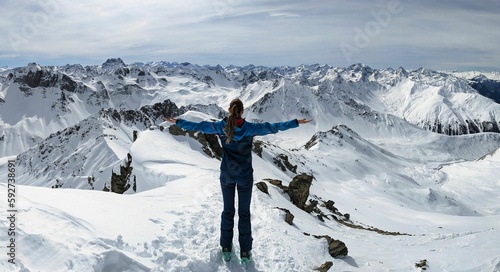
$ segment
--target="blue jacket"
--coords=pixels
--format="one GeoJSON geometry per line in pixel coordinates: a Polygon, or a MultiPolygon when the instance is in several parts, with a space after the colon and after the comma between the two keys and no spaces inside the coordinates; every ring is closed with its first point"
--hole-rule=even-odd
{"type": "Polygon", "coordinates": [[[253,123],[244,121],[242,125],[235,128],[233,137],[229,144],[226,143],[227,137],[223,131],[227,122],[226,119],[214,122],[203,121],[198,123],[181,119],[177,120],[176,125],[188,131],[193,130],[199,131],[208,134],[216,134],[219,136],[223,149],[221,167],[221,177],[227,177],[232,179],[249,178],[253,176],[252,157],[251,153],[252,147],[253,137],[272,134],[289,129],[298,127],[298,121],[295,119],[285,122],[271,123],[253,123]]]}

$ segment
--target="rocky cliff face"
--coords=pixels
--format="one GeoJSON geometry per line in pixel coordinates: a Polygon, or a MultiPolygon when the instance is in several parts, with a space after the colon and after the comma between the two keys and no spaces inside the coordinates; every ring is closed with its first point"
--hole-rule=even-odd
{"type": "Polygon", "coordinates": [[[479,75],[469,80],[470,86],[476,90],[482,95],[489,98],[493,99],[496,103],[500,103],[500,81],[496,80],[490,79],[483,75],[479,75]]]}

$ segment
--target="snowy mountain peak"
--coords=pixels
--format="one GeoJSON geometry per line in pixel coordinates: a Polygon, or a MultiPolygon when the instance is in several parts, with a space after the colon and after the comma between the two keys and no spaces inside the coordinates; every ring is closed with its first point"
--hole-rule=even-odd
{"type": "Polygon", "coordinates": [[[121,58],[112,58],[108,59],[101,65],[102,69],[108,70],[112,70],[120,68],[126,67],[126,65],[121,58]]]}
{"type": "Polygon", "coordinates": [[[483,74],[480,74],[470,79],[473,81],[480,82],[482,82],[486,81],[491,80],[483,74]]]}
{"type": "Polygon", "coordinates": [[[402,67],[399,67],[397,70],[397,74],[401,77],[408,77],[408,71],[402,67]]]}

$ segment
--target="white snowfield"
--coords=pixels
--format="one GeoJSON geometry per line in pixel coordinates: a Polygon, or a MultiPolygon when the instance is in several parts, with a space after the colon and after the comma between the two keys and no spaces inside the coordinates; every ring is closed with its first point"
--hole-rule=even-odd
{"type": "MultiPolygon", "coordinates": [[[[299,170],[308,170],[317,173],[310,193],[334,201],[340,211],[351,214],[351,220],[359,225],[373,226],[382,230],[407,233],[412,236],[388,236],[365,230],[353,229],[329,220],[323,222],[294,206],[280,189],[269,184],[269,196],[255,188],[253,193],[252,218],[254,241],[254,257],[249,271],[310,271],[328,260],[334,262],[331,271],[419,271],[414,264],[426,258],[429,271],[498,271],[500,267],[500,180],[496,172],[500,165],[500,152],[495,152],[478,160],[452,164],[439,169],[424,161],[408,163],[397,160],[414,182],[396,176],[395,165],[378,153],[369,165],[378,168],[379,175],[363,176],[346,147],[328,148],[329,143],[324,143],[315,150],[306,151],[301,159],[307,161],[306,166],[299,166],[299,170]],[[334,260],[328,253],[326,240],[305,236],[303,232],[318,235],[328,235],[345,243],[349,250],[348,257],[334,260]],[[283,221],[284,213],[274,207],[288,208],[295,217],[293,227],[283,221]],[[331,156],[331,160],[315,163],[315,157],[331,156]]],[[[221,259],[218,243],[219,221],[222,204],[218,178],[218,161],[202,154],[198,143],[186,137],[174,137],[158,130],[141,132],[131,149],[138,180],[147,180],[148,188],[137,188],[142,192],[131,195],[120,195],[98,191],[17,186],[17,205],[16,265],[10,265],[3,254],[2,271],[241,271],[237,259],[225,264],[221,259]]],[[[258,156],[254,156],[255,180],[274,178],[289,182],[291,176],[271,166],[258,156]]],[[[8,244],[6,201],[1,201],[0,212],[2,221],[1,244],[8,244]]],[[[7,185],[1,184],[2,199],[6,199],[7,185]]]]}
{"type": "MultiPolygon", "coordinates": [[[[372,88],[369,82],[349,88],[349,83],[343,83],[342,92],[325,83],[326,92],[317,96],[315,87],[301,87],[291,79],[261,80],[244,87],[234,85],[235,80],[210,72],[215,83],[212,87],[183,73],[205,74],[188,65],[178,74],[146,74],[143,84],[149,93],[131,99],[111,97],[106,106],[121,106],[128,109],[169,99],[181,106],[197,103],[212,103],[226,110],[231,98],[241,97],[247,107],[244,116],[249,120],[285,121],[292,118],[314,118],[313,122],[295,129],[256,138],[265,145],[261,157],[253,153],[254,180],[267,182],[269,196],[254,187],[252,201],[253,258],[248,271],[312,271],[328,261],[333,263],[329,271],[424,271],[471,271],[500,272],[500,133],[485,133],[451,136],[426,131],[410,122],[424,115],[434,115],[429,109],[445,101],[450,108],[439,112],[453,118],[476,112],[474,118],[488,115],[500,116],[499,105],[478,95],[468,88],[460,92],[461,81],[454,77],[435,90],[436,81],[403,80],[383,90],[372,88]],[[349,214],[352,224],[404,235],[387,235],[338,223],[330,218],[323,221],[293,205],[288,195],[265,179],[280,179],[285,186],[299,173],[314,175],[309,199],[334,201],[339,212],[349,214]],[[327,235],[346,244],[349,254],[341,259],[330,256],[326,239],[316,239],[312,235],[327,235]],[[286,155],[290,163],[297,166],[297,173],[281,169],[272,162],[280,154],[286,155]],[[284,221],[285,212],[277,208],[287,209],[294,215],[293,226],[284,221]],[[415,265],[426,259],[423,269],[415,265]],[[160,77],[165,77],[168,83],[160,84],[160,77]],[[158,85],[147,85],[148,79],[158,85]]],[[[174,136],[168,132],[168,123],[155,124],[166,126],[166,130],[150,129],[135,123],[116,122],[95,115],[98,104],[91,106],[84,104],[85,99],[75,94],[68,113],[58,117],[41,103],[23,116],[7,98],[35,106],[34,99],[9,89],[4,104],[0,104],[3,131],[16,145],[1,142],[0,176],[0,271],[34,272],[83,271],[111,272],[118,271],[243,271],[239,263],[238,231],[236,226],[233,259],[229,262],[222,261],[219,244],[219,228],[222,203],[219,181],[219,161],[206,155],[199,142],[187,136],[174,136]],[[132,157],[132,174],[136,180],[136,193],[131,188],[122,195],[102,191],[113,171],[117,173],[128,152],[132,157]],[[16,160],[15,212],[10,211],[8,189],[8,160],[16,160]],[[90,174],[96,178],[93,191],[86,180],[90,174]],[[57,178],[64,188],[51,189],[57,178]],[[137,141],[132,141],[132,130],[139,130],[137,141]],[[13,248],[16,256],[7,255],[13,248]],[[17,113],[11,116],[5,114],[10,111],[17,113]]],[[[189,111],[180,117],[196,121],[218,119],[214,105],[203,112],[189,111]]],[[[395,79],[384,72],[371,74],[380,81],[395,79]]],[[[112,90],[117,83],[110,77],[108,81],[99,79],[112,90]]],[[[52,99],[52,92],[59,94],[57,90],[48,87],[45,99],[52,99]]],[[[83,68],[75,67],[74,74],[84,73],[83,68]]],[[[88,86],[95,86],[82,74],[88,86]]],[[[128,76],[122,82],[136,82],[128,76]]],[[[318,206],[326,214],[331,213],[324,207],[318,206]]]]}

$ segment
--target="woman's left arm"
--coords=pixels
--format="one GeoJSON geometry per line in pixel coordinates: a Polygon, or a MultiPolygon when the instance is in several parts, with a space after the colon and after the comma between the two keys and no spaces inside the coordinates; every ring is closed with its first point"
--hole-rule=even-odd
{"type": "Polygon", "coordinates": [[[277,132],[286,130],[298,127],[301,124],[306,124],[312,121],[312,118],[311,120],[301,119],[295,119],[284,122],[270,123],[267,122],[263,123],[252,123],[252,134],[254,135],[258,135],[262,136],[264,135],[277,133],[277,132]]]}

